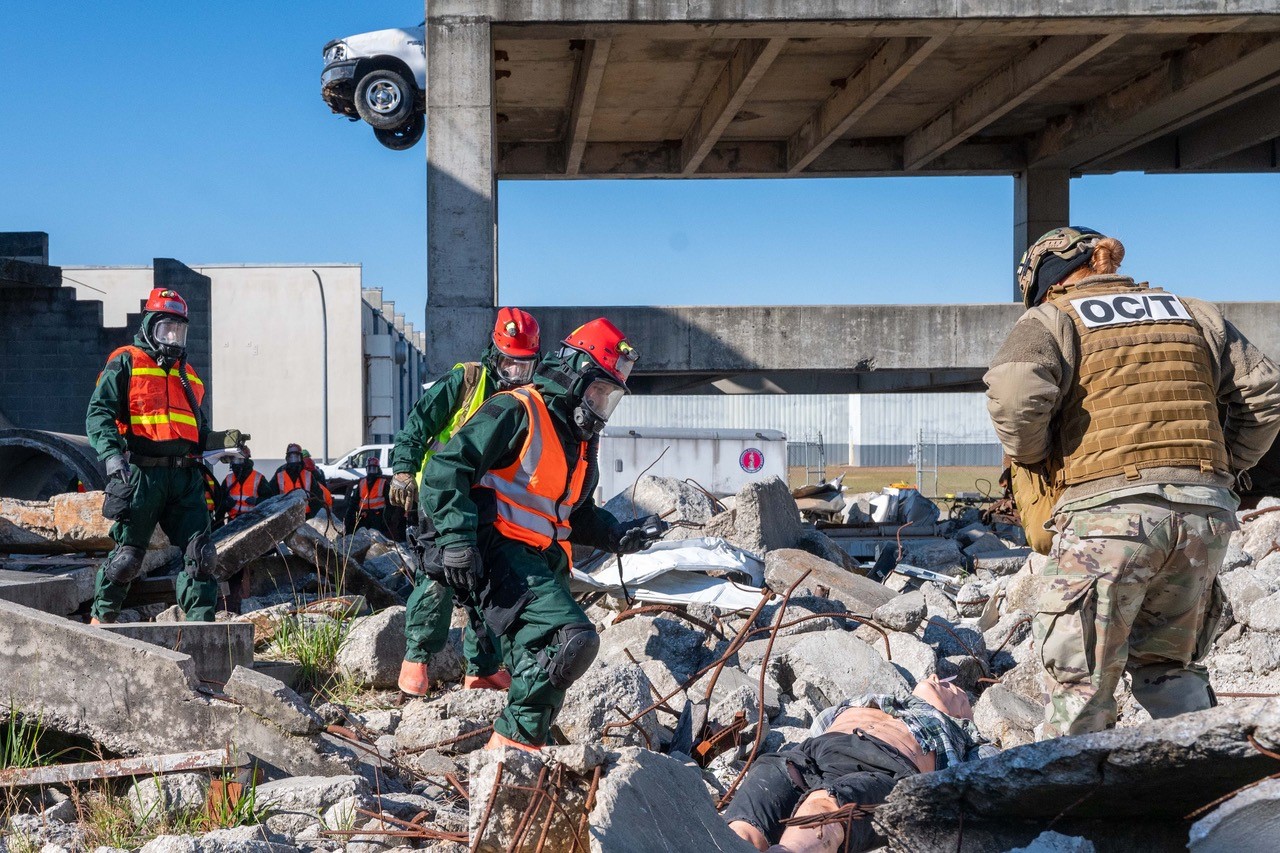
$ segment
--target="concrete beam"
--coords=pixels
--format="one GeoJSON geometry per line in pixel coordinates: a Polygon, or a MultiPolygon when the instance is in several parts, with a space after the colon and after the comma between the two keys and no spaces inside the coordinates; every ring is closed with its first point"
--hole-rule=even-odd
{"type": "Polygon", "coordinates": [[[426,26],[427,54],[427,214],[428,228],[427,372],[440,374],[457,362],[474,356],[476,340],[485,340],[488,323],[464,328],[438,319],[456,308],[494,308],[497,297],[497,201],[494,168],[494,68],[489,21],[472,18],[440,18],[432,14],[426,26]]]}
{"type": "Polygon", "coordinates": [[[1177,137],[1178,168],[1196,169],[1208,166],[1247,149],[1280,138],[1280,86],[1261,96],[1256,97],[1216,114],[1207,121],[1187,129],[1177,137]]]}
{"type": "MultiPolygon", "coordinates": [[[[1031,169],[1016,175],[1014,185],[1014,206],[1013,269],[1033,242],[1051,229],[1070,225],[1070,173],[1065,169],[1031,169]]],[[[1013,298],[1017,303],[1023,299],[1015,281],[1013,287],[1013,298]]]]}
{"type": "Polygon", "coordinates": [[[567,133],[565,159],[565,174],[572,176],[578,174],[584,149],[586,145],[598,95],[613,40],[605,38],[586,40],[577,65],[573,87],[573,97],[567,133]]]}
{"type": "MultiPolygon", "coordinates": [[[[786,177],[786,142],[770,140],[747,140],[715,143],[695,174],[687,175],[682,170],[680,147],[668,142],[600,142],[587,144],[577,178],[678,177],[714,178],[719,177],[786,177]]],[[[887,176],[903,175],[902,143],[869,140],[838,140],[817,157],[798,177],[887,176]]],[[[945,175],[1010,175],[1025,167],[1025,152],[1021,142],[1008,140],[982,140],[958,145],[912,174],[945,175]]],[[[498,162],[499,176],[505,179],[561,179],[561,148],[555,143],[501,143],[498,162]]]]}
{"type": "Polygon", "coordinates": [[[70,577],[45,575],[37,572],[23,572],[0,570],[0,600],[8,601],[48,613],[64,616],[79,608],[80,601],[75,580],[70,577]]]}
{"type": "Polygon", "coordinates": [[[795,174],[803,170],[829,146],[843,135],[868,113],[944,42],[945,34],[926,38],[892,39],[884,41],[864,65],[846,78],[788,140],[786,160],[788,174],[795,174]]]}
{"type": "Polygon", "coordinates": [[[253,667],[254,626],[247,622],[183,622],[179,623],[141,622],[106,624],[99,626],[102,630],[190,656],[196,677],[201,681],[225,684],[236,666],[253,667]]]}
{"type": "Polygon", "coordinates": [[[1017,58],[980,82],[962,95],[941,114],[907,137],[904,143],[904,168],[909,171],[916,170],[980,131],[1119,41],[1120,33],[1102,36],[1056,37],[1043,39],[1026,54],[1017,58]]]}
{"type": "Polygon", "coordinates": [[[761,78],[783,49],[787,41],[784,37],[765,40],[741,40],[707,96],[697,116],[684,135],[681,147],[681,174],[687,176],[695,173],[741,108],[761,78]]]}
{"type": "Polygon", "coordinates": [[[1273,34],[1227,35],[1216,36],[1179,52],[1145,74],[1047,127],[1033,143],[1029,159],[1033,166],[1079,169],[1088,169],[1273,86],[1280,77],[1280,40],[1273,34]]]}

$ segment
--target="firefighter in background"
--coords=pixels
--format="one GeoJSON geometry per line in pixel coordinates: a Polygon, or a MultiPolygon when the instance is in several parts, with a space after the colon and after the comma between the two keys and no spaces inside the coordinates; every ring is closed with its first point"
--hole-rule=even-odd
{"type": "Polygon", "coordinates": [[[146,302],[140,329],[132,344],[112,351],[97,381],[86,413],[86,433],[108,475],[102,515],[114,521],[110,534],[116,545],[98,571],[91,613],[93,623],[115,622],[133,580],[140,574],[144,556],[157,523],[174,546],[184,550],[184,568],[176,582],[177,600],[188,621],[213,621],[219,581],[216,554],[209,537],[210,526],[201,450],[234,448],[250,438],[238,430],[211,431],[201,406],[205,391],[198,373],[187,361],[188,309],[182,297],[172,289],[154,288],[146,302]]]}
{"type": "Polygon", "coordinates": [[[568,589],[572,542],[597,547],[612,553],[633,553],[646,546],[645,529],[658,519],[621,523],[594,503],[599,434],[627,390],[626,382],[638,355],[615,325],[601,317],[570,333],[558,351],[539,362],[532,384],[497,394],[488,400],[431,459],[423,474],[420,506],[434,528],[428,547],[436,557],[424,566],[480,612],[489,629],[502,637],[502,649],[511,680],[506,707],[495,723],[489,747],[541,748],[570,685],[585,673],[598,651],[599,635],[568,589]]]}
{"type": "Polygon", "coordinates": [[[230,459],[230,472],[222,483],[222,500],[220,511],[228,521],[232,521],[241,514],[251,509],[259,503],[272,495],[271,484],[263,475],[256,471],[248,448],[243,448],[243,456],[230,459]]]}
{"type": "MultiPolygon", "coordinates": [[[[531,379],[540,349],[540,328],[532,315],[518,308],[502,307],[498,312],[492,336],[479,362],[461,363],[427,389],[415,404],[402,429],[397,433],[391,459],[394,474],[387,500],[407,512],[419,510],[418,489],[424,467],[436,451],[445,446],[457,430],[494,393],[523,385],[531,379]]],[[[406,655],[399,678],[399,689],[408,695],[425,696],[429,688],[428,660],[446,644],[453,605],[453,590],[420,572],[406,606],[406,655]]],[[[486,631],[482,642],[476,637],[475,626],[483,624],[475,612],[464,632],[464,655],[468,663],[464,687],[487,689],[507,689],[510,676],[499,669],[501,658],[497,637],[486,631]]],[[[430,539],[430,518],[419,513],[419,539],[430,539]]]]}
{"type": "Polygon", "coordinates": [[[378,456],[373,453],[366,462],[366,477],[361,479],[348,493],[344,522],[346,531],[350,533],[362,527],[374,529],[389,537],[397,538],[396,530],[402,537],[402,513],[398,507],[389,505],[387,500],[388,482],[384,476],[378,456]]]}
{"type": "Polygon", "coordinates": [[[273,494],[283,495],[300,489],[308,493],[308,506],[306,518],[312,518],[323,508],[332,510],[333,500],[331,492],[312,471],[306,468],[302,448],[296,443],[292,443],[287,446],[284,464],[279,467],[273,476],[271,484],[273,494]]]}

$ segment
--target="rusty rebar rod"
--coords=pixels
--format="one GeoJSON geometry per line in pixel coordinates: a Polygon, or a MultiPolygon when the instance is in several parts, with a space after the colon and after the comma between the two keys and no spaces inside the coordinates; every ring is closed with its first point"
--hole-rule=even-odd
{"type": "MultiPolygon", "coordinates": [[[[762,592],[761,599],[748,617],[742,628],[730,643],[726,651],[716,663],[704,694],[704,698],[709,702],[719,677],[729,658],[736,654],[750,638],[750,626],[754,624],[765,606],[773,598],[774,592],[766,587],[762,592]]],[[[688,684],[695,684],[702,673],[698,673],[688,684]]]]}
{"type": "Polygon", "coordinates": [[[773,646],[778,636],[783,619],[791,597],[795,590],[810,574],[812,570],[806,570],[786,591],[781,601],[777,619],[778,625],[771,634],[760,663],[761,669],[758,686],[758,698],[756,730],[751,751],[742,768],[718,804],[718,808],[722,809],[729,803],[755,759],[762,741],[767,717],[764,706],[765,684],[768,664],[773,646]]]}
{"type": "Polygon", "coordinates": [[[528,805],[525,810],[509,844],[505,853],[516,853],[519,849],[538,806],[545,795],[544,790],[549,769],[544,764],[541,769],[528,805]]]}
{"type": "Polygon", "coordinates": [[[581,837],[586,831],[589,820],[589,816],[594,804],[594,800],[602,772],[602,767],[598,764],[594,769],[592,779],[589,787],[582,814],[578,828],[577,837],[581,837]]]}
{"type": "Polygon", "coordinates": [[[401,754],[418,754],[433,749],[454,744],[464,741],[470,738],[492,733],[493,729],[492,725],[483,727],[468,731],[456,736],[452,737],[423,746],[401,751],[401,754]]]}
{"type": "Polygon", "coordinates": [[[470,844],[469,853],[477,853],[488,825],[501,783],[504,770],[504,764],[501,760],[497,762],[493,786],[487,799],[485,808],[475,835],[470,844]]]}
{"type": "Polygon", "coordinates": [[[535,848],[535,853],[543,853],[555,816],[557,802],[553,800],[552,796],[558,798],[563,778],[563,765],[557,764],[554,769],[550,783],[552,790],[552,795],[548,796],[548,803],[544,823],[535,848]]]}
{"type": "MultiPolygon", "coordinates": [[[[887,632],[870,618],[847,611],[836,613],[818,613],[806,615],[786,623],[775,626],[778,631],[808,621],[822,618],[843,619],[857,622],[874,630],[880,634],[885,645],[887,660],[892,661],[890,641],[887,632]]],[[[772,624],[751,629],[751,635],[759,634],[774,629],[772,624]]]]}

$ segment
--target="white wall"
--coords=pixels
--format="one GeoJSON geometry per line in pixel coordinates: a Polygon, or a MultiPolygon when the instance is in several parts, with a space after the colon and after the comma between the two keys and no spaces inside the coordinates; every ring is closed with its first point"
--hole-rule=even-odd
{"type": "Polygon", "coordinates": [[[124,327],[128,313],[140,311],[152,288],[153,272],[151,267],[77,267],[67,266],[63,268],[63,283],[76,289],[78,299],[82,301],[100,301],[103,305],[103,322],[106,327],[124,327]]]}

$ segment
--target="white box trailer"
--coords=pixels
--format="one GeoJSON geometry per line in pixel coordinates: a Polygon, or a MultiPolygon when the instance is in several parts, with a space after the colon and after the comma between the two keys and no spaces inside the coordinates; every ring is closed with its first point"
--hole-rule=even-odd
{"type": "Polygon", "coordinates": [[[775,430],[723,430],[609,426],[602,433],[599,456],[600,481],[596,497],[601,503],[629,488],[647,467],[650,475],[693,480],[715,495],[733,495],[746,484],[778,476],[786,483],[788,476],[786,434],[775,430]]]}

